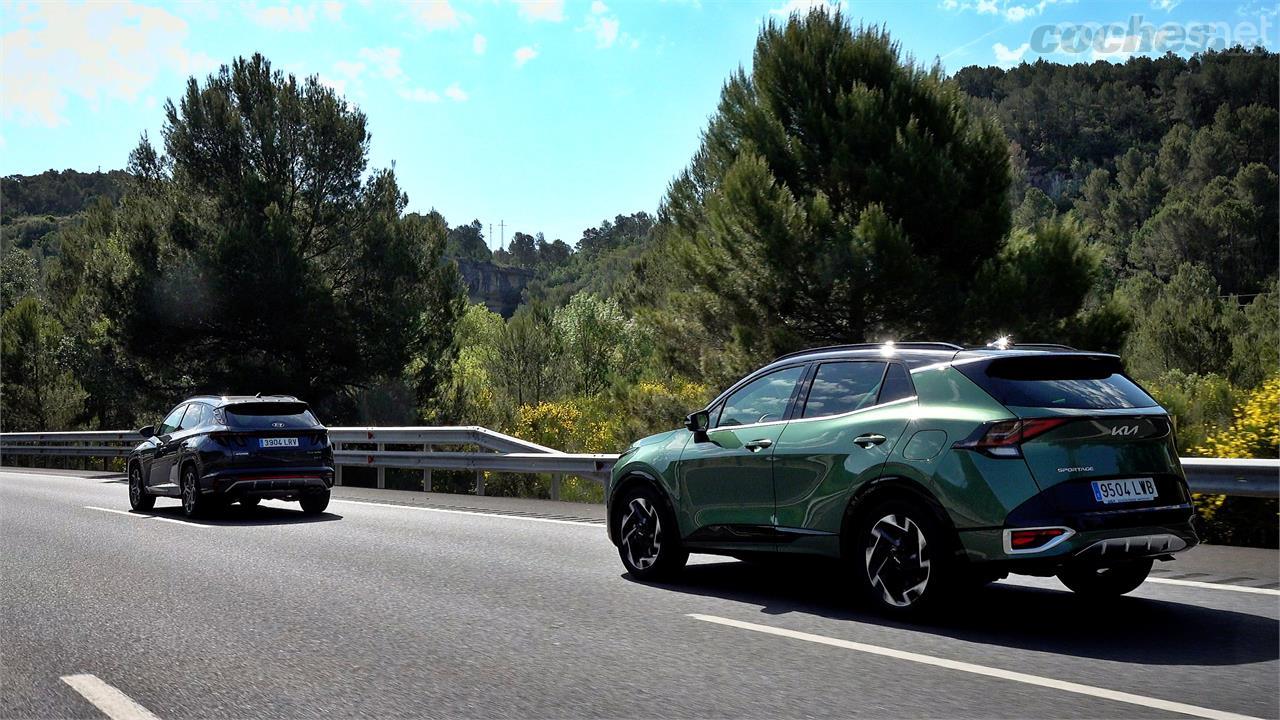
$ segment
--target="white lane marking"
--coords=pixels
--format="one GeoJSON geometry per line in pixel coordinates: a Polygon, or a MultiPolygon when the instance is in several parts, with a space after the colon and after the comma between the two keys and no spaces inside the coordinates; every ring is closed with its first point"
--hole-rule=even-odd
{"type": "Polygon", "coordinates": [[[886,657],[1068,692],[1213,720],[1259,720],[1249,716],[1070,682],[970,663],[823,636],[703,614],[687,614],[692,618],[712,623],[886,657]]]}
{"type": "Polygon", "coordinates": [[[484,517],[511,519],[554,524],[573,525],[597,528],[605,528],[603,521],[597,523],[549,518],[542,518],[519,515],[512,515],[474,511],[449,509],[409,505],[400,505],[362,501],[334,499],[330,502],[400,509],[405,509],[450,514],[470,515],[484,517]]]}
{"type": "Polygon", "coordinates": [[[89,509],[128,516],[137,519],[148,520],[154,520],[187,526],[206,528],[217,527],[217,526],[193,522],[191,521],[173,518],[168,518],[154,515],[101,507],[95,506],[82,506],[86,509],[89,509]]]}
{"type": "Polygon", "coordinates": [[[1146,582],[1206,589],[1214,589],[1256,594],[1262,594],[1280,596],[1280,590],[1265,588],[1260,588],[1222,583],[1216,583],[1164,578],[1148,577],[1146,582]]]}
{"type": "Polygon", "coordinates": [[[123,515],[139,519],[148,519],[153,516],[143,515],[123,510],[94,506],[83,506],[84,508],[123,515]]]}
{"type": "Polygon", "coordinates": [[[79,693],[102,712],[113,720],[159,720],[158,717],[119,690],[91,674],[75,674],[59,678],[79,693]]]}

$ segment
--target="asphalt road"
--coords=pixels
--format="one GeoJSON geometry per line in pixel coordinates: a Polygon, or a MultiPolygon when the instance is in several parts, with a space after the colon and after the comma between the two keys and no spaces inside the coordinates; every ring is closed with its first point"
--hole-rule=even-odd
{"type": "MultiPolygon", "coordinates": [[[[345,493],[318,519],[304,518],[293,504],[271,503],[196,525],[182,520],[175,501],[161,500],[153,514],[129,514],[125,486],[99,478],[3,471],[0,485],[0,717],[347,717],[949,717],[1278,717],[1280,710],[1280,593],[1272,589],[1177,580],[1146,584],[1131,597],[1103,608],[1082,603],[1053,580],[1015,579],[977,593],[945,619],[918,626],[888,622],[844,600],[824,565],[764,566],[698,556],[678,584],[651,585],[630,581],[590,511],[577,521],[562,511],[538,513],[538,504],[485,505],[460,497],[452,507],[382,504],[376,494],[345,493]]],[[[1217,549],[1222,578],[1232,576],[1232,551],[1217,549]]]]}

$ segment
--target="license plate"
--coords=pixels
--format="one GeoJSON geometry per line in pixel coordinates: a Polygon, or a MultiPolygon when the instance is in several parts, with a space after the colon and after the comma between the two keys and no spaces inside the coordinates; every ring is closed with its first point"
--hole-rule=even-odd
{"type": "Polygon", "coordinates": [[[1125,479],[1098,481],[1091,482],[1095,501],[1106,504],[1147,501],[1157,498],[1157,490],[1153,479],[1143,478],[1125,479]]]}
{"type": "Polygon", "coordinates": [[[278,438],[260,438],[260,447],[264,448],[279,447],[299,447],[299,442],[298,438],[292,438],[280,437],[278,438]]]}

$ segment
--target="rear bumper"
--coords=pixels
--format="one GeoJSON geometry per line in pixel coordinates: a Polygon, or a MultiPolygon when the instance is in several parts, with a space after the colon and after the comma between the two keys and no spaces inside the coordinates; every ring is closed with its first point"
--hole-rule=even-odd
{"type": "Polygon", "coordinates": [[[203,479],[203,494],[219,496],[232,500],[240,498],[283,499],[297,499],[304,493],[327,492],[334,485],[334,468],[327,466],[285,468],[254,468],[227,470],[206,474],[203,479]]]}

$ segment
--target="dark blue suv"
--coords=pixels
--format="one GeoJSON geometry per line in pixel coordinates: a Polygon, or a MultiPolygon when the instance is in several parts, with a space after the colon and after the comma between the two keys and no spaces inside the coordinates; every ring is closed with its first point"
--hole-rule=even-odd
{"type": "Polygon", "coordinates": [[[132,451],[128,460],[130,505],[135,510],[152,509],[156,496],[181,497],[184,514],[194,516],[233,502],[252,507],[265,498],[300,501],[303,512],[316,515],[326,509],[335,475],[333,453],[326,428],[314,417],[307,404],[291,396],[195,396],[177,405],[158,426],[145,426],[138,431],[146,440],[132,451]]]}

